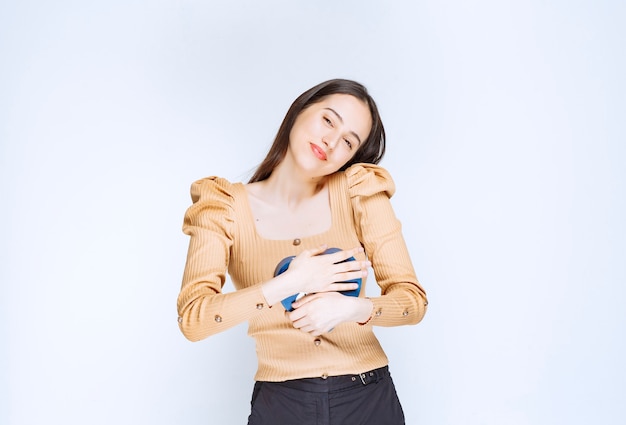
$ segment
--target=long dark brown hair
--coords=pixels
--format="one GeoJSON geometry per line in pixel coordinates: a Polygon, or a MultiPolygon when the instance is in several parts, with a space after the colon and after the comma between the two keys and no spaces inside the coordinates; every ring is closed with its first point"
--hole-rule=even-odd
{"type": "Polygon", "coordinates": [[[344,170],[354,163],[365,163],[378,164],[384,155],[385,151],[385,131],[375,102],[363,85],[355,81],[343,79],[333,79],[317,85],[303,93],[293,102],[283,120],[268,154],[256,170],[249,183],[261,181],[267,179],[273,171],[282,161],[286,155],[289,143],[289,136],[296,119],[301,112],[311,105],[321,101],[326,97],[335,94],[344,94],[351,95],[365,103],[369,108],[372,120],[372,127],[366,140],[359,148],[353,158],[344,165],[340,170],[344,170]]]}

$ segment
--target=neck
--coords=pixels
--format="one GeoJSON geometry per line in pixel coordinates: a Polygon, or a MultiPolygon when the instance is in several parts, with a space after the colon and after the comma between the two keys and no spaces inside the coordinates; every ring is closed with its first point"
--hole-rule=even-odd
{"type": "Polygon", "coordinates": [[[299,173],[289,167],[285,161],[275,168],[269,178],[264,181],[264,185],[266,189],[266,193],[271,194],[272,202],[285,205],[290,208],[296,207],[301,203],[308,200],[320,192],[325,186],[327,180],[327,176],[313,178],[309,176],[299,173]]]}

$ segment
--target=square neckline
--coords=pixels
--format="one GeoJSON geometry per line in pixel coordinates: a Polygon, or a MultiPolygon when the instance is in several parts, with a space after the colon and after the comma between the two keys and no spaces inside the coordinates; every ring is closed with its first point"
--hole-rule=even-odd
{"type": "Polygon", "coordinates": [[[249,199],[249,195],[244,183],[240,182],[236,184],[241,192],[241,197],[245,205],[245,217],[246,221],[251,227],[256,238],[264,241],[273,242],[279,242],[283,243],[288,242],[291,244],[297,239],[302,240],[322,237],[332,232],[338,224],[339,219],[337,210],[341,208],[341,204],[335,197],[340,188],[340,180],[342,172],[339,171],[332,174],[328,180],[328,197],[331,214],[331,223],[328,229],[321,232],[308,235],[299,235],[289,238],[281,238],[277,239],[265,237],[258,231],[249,199]]]}

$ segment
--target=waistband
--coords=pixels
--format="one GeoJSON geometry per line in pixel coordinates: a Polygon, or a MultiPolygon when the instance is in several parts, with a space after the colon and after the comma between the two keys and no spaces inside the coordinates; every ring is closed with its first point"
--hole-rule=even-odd
{"type": "Polygon", "coordinates": [[[390,377],[388,366],[383,367],[357,374],[311,378],[306,378],[276,382],[264,382],[264,384],[276,385],[291,389],[309,392],[318,392],[322,393],[346,390],[355,387],[361,387],[378,382],[386,378],[390,377]]]}

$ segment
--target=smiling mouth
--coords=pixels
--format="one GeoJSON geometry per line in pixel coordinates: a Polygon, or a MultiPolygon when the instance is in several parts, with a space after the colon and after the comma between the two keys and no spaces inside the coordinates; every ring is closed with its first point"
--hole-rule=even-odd
{"type": "Polygon", "coordinates": [[[310,143],[311,149],[316,157],[319,159],[324,161],[327,160],[327,156],[325,152],[317,145],[313,143],[310,143]]]}

